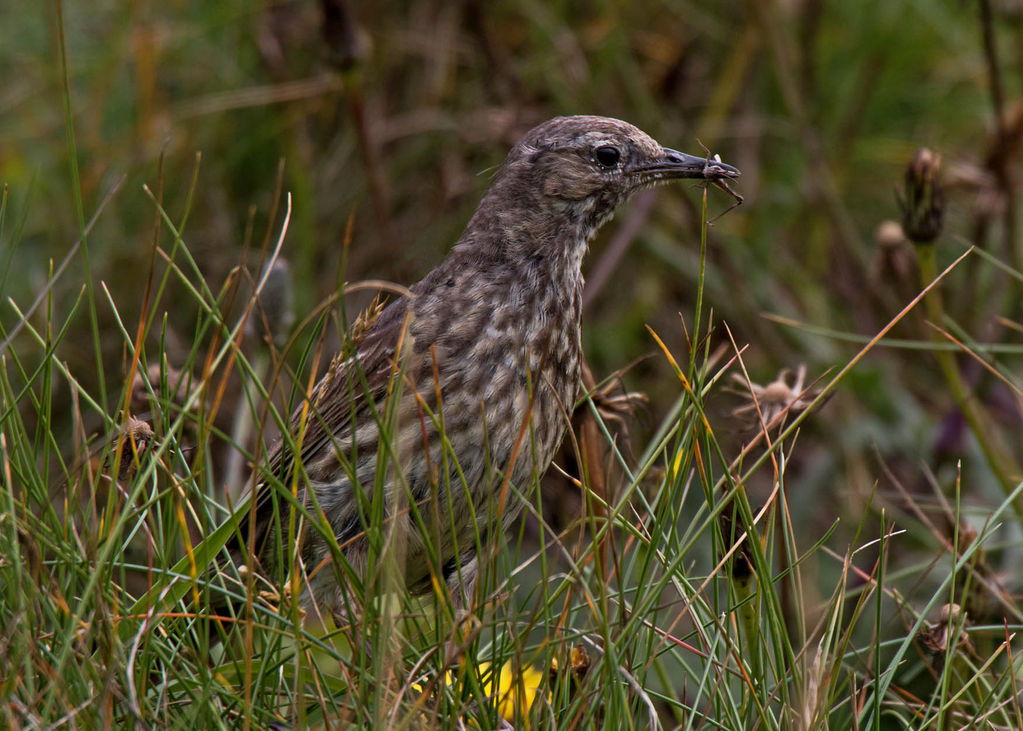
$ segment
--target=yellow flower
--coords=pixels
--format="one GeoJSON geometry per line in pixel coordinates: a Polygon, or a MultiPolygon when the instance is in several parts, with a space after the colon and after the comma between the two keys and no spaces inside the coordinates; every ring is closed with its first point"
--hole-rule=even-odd
{"type": "MultiPolygon", "coordinates": [[[[542,673],[530,665],[522,668],[517,672],[511,663],[507,662],[495,673],[491,673],[484,683],[484,688],[490,697],[496,697],[498,702],[498,711],[505,720],[512,721],[526,718],[543,681],[542,673]]],[[[483,661],[480,665],[481,675],[485,676],[491,665],[483,661]]]]}

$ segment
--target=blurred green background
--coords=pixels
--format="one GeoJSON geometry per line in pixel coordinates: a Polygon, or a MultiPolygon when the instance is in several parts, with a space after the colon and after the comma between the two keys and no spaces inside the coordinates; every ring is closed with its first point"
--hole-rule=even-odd
{"type": "MultiPolygon", "coordinates": [[[[671,147],[699,155],[706,149],[743,170],[735,188],[746,200],[709,229],[705,302],[714,310],[710,350],[738,343],[753,381],[766,385],[783,369],[806,365],[809,383],[847,361],[921,290],[913,246],[883,222],[900,217],[895,191],[916,148],[927,146],[942,154],[948,198],[945,230],[937,246],[940,267],[974,243],[1017,271],[1023,268],[1016,210],[1022,111],[1023,3],[757,0],[746,2],[581,2],[416,0],[412,2],[120,2],[14,3],[9,0],[0,29],[0,182],[7,186],[5,229],[0,236],[0,322],[8,333],[20,318],[6,300],[25,310],[98,210],[87,244],[92,282],[107,289],[131,332],[142,304],[158,215],[142,184],[161,195],[170,218],[180,220],[201,153],[185,242],[214,290],[242,262],[255,267],[263,239],[280,228],[281,212],[270,222],[280,165],[294,205],[283,254],[290,264],[298,320],[336,290],[340,279],[380,278],[408,284],[427,272],[454,242],[510,145],[528,128],[554,115],[582,113],[622,117],[671,147]],[[343,245],[347,221],[353,224],[347,257],[343,245]],[[71,110],[64,109],[65,62],[71,110]],[[57,24],[67,40],[64,62],[57,24]]],[[[832,539],[841,548],[877,484],[877,504],[903,509],[896,480],[925,505],[934,505],[929,475],[950,492],[960,457],[967,504],[983,507],[1002,498],[998,485],[965,425],[931,352],[879,346],[871,351],[803,430],[787,470],[793,518],[813,544],[837,516],[853,516],[832,539]]],[[[683,324],[692,325],[699,254],[701,188],[678,186],[641,195],[600,233],[587,262],[586,351],[598,379],[633,363],[624,384],[651,397],[630,428],[639,449],[680,392],[678,382],[643,325],[651,326],[681,360],[687,358],[683,324]]],[[[1020,295],[1011,275],[974,255],[951,274],[944,288],[946,311],[965,337],[1001,344],[1000,366],[1019,382],[1020,295]]],[[[89,391],[106,381],[110,413],[126,370],[121,336],[101,338],[103,374],[97,370],[88,315],[82,309],[57,354],[89,391]]],[[[1019,397],[968,357],[958,364],[1018,464],[1021,451],[1019,397]]],[[[195,299],[171,287],[161,298],[170,363],[190,348],[196,317],[195,299]]],[[[720,385],[711,396],[711,422],[720,438],[737,446],[750,438],[749,424],[731,413],[746,401],[720,385]]],[[[53,287],[53,311],[65,313],[79,295],[87,270],[80,251],[53,287]]],[[[932,334],[920,307],[898,322],[891,337],[926,343],[932,334]]],[[[53,398],[69,415],[58,442],[71,434],[70,394],[56,385],[53,398]]],[[[99,295],[98,332],[112,332],[115,316],[99,295]]],[[[727,194],[711,189],[708,208],[713,216],[732,204],[727,194]]],[[[770,484],[749,486],[756,504],[770,484]]],[[[165,229],[158,245],[174,243],[165,229]]]]}

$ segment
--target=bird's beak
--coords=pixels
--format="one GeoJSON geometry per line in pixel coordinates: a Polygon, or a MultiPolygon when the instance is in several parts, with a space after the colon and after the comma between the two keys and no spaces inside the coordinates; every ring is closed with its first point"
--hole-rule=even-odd
{"type": "Polygon", "coordinates": [[[668,148],[662,148],[662,155],[641,168],[640,173],[658,178],[682,178],[705,179],[710,180],[735,178],[740,175],[740,171],[734,167],[721,162],[716,157],[710,158],[697,157],[668,148]]]}

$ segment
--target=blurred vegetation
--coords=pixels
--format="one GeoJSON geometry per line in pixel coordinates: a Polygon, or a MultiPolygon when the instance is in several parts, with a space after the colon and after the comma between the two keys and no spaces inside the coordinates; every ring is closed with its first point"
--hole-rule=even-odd
{"type": "MultiPolygon", "coordinates": [[[[350,281],[371,278],[408,284],[427,272],[454,242],[508,148],[529,127],[559,113],[624,117],[666,145],[696,154],[715,153],[744,172],[734,187],[746,200],[707,229],[700,353],[761,385],[805,366],[805,385],[816,393],[892,320],[895,325],[804,419],[784,459],[784,511],[795,556],[826,542],[803,567],[800,595],[786,599],[817,621],[850,568],[841,558],[883,531],[896,537],[855,554],[848,605],[866,588],[879,558],[900,581],[864,641],[903,635],[941,589],[963,530],[976,536],[999,505],[1006,525],[985,548],[984,569],[998,600],[971,619],[980,625],[1019,625],[1020,500],[1006,499],[1023,477],[1021,389],[1023,246],[1018,211],[1023,112],[1023,4],[1016,0],[955,2],[751,0],[745,3],[506,1],[125,3],[15,3],[0,26],[0,182],[5,186],[0,231],[0,322],[5,350],[20,353],[18,369],[6,363],[5,420],[16,409],[31,435],[41,425],[53,436],[34,443],[41,473],[67,471],[88,435],[116,430],[130,383],[129,343],[143,314],[156,317],[146,344],[149,361],[200,375],[213,337],[200,299],[176,276],[157,294],[175,238],[153,202],[157,199],[181,233],[202,278],[228,311],[248,295],[240,264],[255,278],[284,218],[284,190],[292,199],[284,249],[298,322],[350,281]],[[939,153],[945,225],[935,243],[916,247],[897,224],[906,167],[921,146],[939,153]],[[38,382],[30,374],[48,359],[22,321],[41,331],[74,313],[53,352],[69,376],[38,382]],[[970,246],[977,247],[940,284],[941,300],[902,309],[970,246]],[[70,377],[95,399],[95,407],[74,396],[70,377]],[[42,292],[42,306],[22,318],[42,292]]],[[[682,364],[689,361],[700,269],[701,188],[679,186],[638,195],[595,240],[588,261],[584,334],[590,367],[598,381],[623,368],[625,388],[650,398],[618,439],[640,458],[680,397],[679,379],[646,324],[682,364]]],[[[761,431],[748,405],[749,382],[723,377],[704,397],[714,440],[731,459],[761,431]]],[[[209,422],[218,443],[208,471],[195,476],[212,495],[232,478],[228,444],[249,389],[232,374],[209,422]]],[[[568,479],[547,479],[548,522],[570,524],[583,503],[568,479]]],[[[742,484],[754,512],[777,497],[778,473],[762,468],[742,484]]],[[[304,385],[314,328],[306,327],[282,357],[304,385]]],[[[901,699],[927,694],[919,657],[901,699]]],[[[707,196],[712,217],[732,203],[713,188],[707,196]]],[[[343,299],[353,317],[372,296],[363,292],[343,299]]],[[[328,330],[326,352],[339,345],[343,316],[328,330]]],[[[257,326],[242,349],[263,353],[257,326]]],[[[20,492],[8,468],[4,475],[12,505],[20,492]]],[[[855,668],[869,676],[875,659],[866,652],[855,668]]],[[[693,555],[719,558],[709,541],[693,555]]],[[[694,517],[688,502],[679,523],[694,517]]]]}

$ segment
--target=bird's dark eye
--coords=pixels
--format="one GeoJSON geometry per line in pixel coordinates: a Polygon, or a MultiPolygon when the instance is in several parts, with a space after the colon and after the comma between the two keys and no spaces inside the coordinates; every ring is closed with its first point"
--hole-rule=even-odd
{"type": "Polygon", "coordinates": [[[613,146],[602,146],[595,150],[594,155],[597,162],[604,168],[613,168],[619,163],[621,155],[620,150],[613,146]]]}

